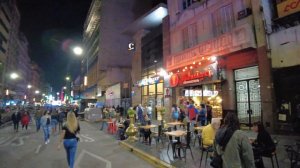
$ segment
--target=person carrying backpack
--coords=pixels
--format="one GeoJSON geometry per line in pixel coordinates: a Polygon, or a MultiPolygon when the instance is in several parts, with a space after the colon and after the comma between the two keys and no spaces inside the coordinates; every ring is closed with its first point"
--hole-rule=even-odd
{"type": "Polygon", "coordinates": [[[172,110],[172,117],[173,121],[178,121],[179,120],[179,116],[180,110],[175,103],[174,105],[173,103],[172,110]]]}

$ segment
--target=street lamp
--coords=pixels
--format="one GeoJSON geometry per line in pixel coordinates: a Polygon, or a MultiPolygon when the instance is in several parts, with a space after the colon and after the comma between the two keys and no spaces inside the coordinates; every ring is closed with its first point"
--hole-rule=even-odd
{"type": "Polygon", "coordinates": [[[10,78],[12,79],[16,79],[20,77],[19,76],[17,73],[14,72],[10,74],[10,78]]]}
{"type": "Polygon", "coordinates": [[[81,47],[77,46],[73,48],[73,50],[74,54],[79,56],[82,55],[83,51],[83,49],[81,47]]]}
{"type": "Polygon", "coordinates": [[[32,85],[28,84],[27,87],[28,89],[32,88],[32,85]]]}
{"type": "Polygon", "coordinates": [[[66,80],[69,81],[70,79],[69,75],[68,77],[67,75],[66,80]]]}
{"type": "Polygon", "coordinates": [[[40,92],[41,91],[37,90],[36,89],[35,94],[39,94],[40,92]]]}

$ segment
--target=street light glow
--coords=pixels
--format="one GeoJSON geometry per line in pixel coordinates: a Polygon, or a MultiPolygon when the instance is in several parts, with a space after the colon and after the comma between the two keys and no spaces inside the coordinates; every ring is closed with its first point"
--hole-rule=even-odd
{"type": "Polygon", "coordinates": [[[64,85],[63,89],[67,89],[66,85],[65,87],[64,85]]]}
{"type": "Polygon", "coordinates": [[[59,95],[61,93],[57,92],[56,94],[59,95]]]}
{"type": "Polygon", "coordinates": [[[69,81],[70,79],[69,75],[68,77],[67,75],[66,80],[69,81]]]}
{"type": "Polygon", "coordinates": [[[10,79],[16,79],[20,76],[16,73],[11,73],[10,77],[12,78],[10,79]]]}
{"type": "Polygon", "coordinates": [[[84,50],[80,47],[77,46],[73,48],[73,51],[75,55],[82,55],[83,51],[84,50]]]}
{"type": "Polygon", "coordinates": [[[38,90],[36,90],[35,93],[38,94],[41,92],[38,90]]]}
{"type": "Polygon", "coordinates": [[[32,85],[28,84],[30,85],[27,85],[28,90],[29,89],[32,88],[32,85]]]}

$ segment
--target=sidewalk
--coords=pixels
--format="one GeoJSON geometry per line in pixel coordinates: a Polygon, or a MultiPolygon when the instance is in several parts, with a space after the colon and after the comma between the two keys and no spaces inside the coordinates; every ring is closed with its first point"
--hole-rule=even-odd
{"type": "MultiPolygon", "coordinates": [[[[152,140],[151,146],[141,142],[135,141],[137,142],[122,141],[121,140],[119,144],[131,152],[144,159],[148,161],[157,167],[169,167],[192,168],[199,168],[201,155],[201,151],[197,142],[194,147],[194,138],[192,138],[191,146],[194,159],[192,159],[191,155],[190,150],[187,150],[187,158],[186,163],[184,158],[180,159],[178,158],[174,159],[172,155],[172,149],[170,148],[169,152],[167,152],[168,142],[165,142],[163,146],[160,142],[156,148],[155,140],[152,140]]],[[[285,150],[285,145],[290,145],[295,144],[296,140],[299,140],[300,138],[299,136],[272,135],[272,137],[277,139],[278,143],[276,151],[279,165],[279,167],[290,167],[290,161],[288,157],[288,153],[285,150]]],[[[263,158],[264,162],[266,168],[272,167],[271,160],[270,158],[263,158]]],[[[245,131],[246,135],[250,137],[256,137],[256,134],[250,131],[245,131]]],[[[206,153],[204,152],[202,163],[202,167],[205,167],[205,157],[206,153]]],[[[206,167],[209,168],[210,161],[208,158],[206,167]]],[[[158,121],[153,121],[153,124],[158,124],[158,121]]],[[[274,164],[276,168],[275,157],[274,159],[274,164]]],[[[100,123],[98,123],[99,129],[100,127],[100,123]]],[[[183,156],[183,152],[181,152],[181,156],[183,156]]],[[[111,134],[110,134],[112,136],[116,136],[111,134]]]]}

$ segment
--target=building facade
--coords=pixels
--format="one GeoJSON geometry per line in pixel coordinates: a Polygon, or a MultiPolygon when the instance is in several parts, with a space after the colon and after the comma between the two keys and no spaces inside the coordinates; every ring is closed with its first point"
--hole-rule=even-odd
{"type": "Polygon", "coordinates": [[[165,19],[165,27],[169,28],[169,34],[164,34],[164,64],[170,75],[165,78],[165,87],[171,90],[172,94],[165,104],[171,110],[171,104],[175,103],[184,108],[186,104],[192,103],[198,106],[209,102],[213,108],[213,117],[221,117],[231,111],[236,112],[241,123],[249,126],[255,121],[263,121],[269,127],[273,128],[273,102],[271,82],[271,68],[270,60],[267,56],[264,30],[260,23],[262,20],[259,9],[261,1],[223,0],[207,0],[201,1],[179,0],[170,0],[168,3],[169,16],[165,19]]]}
{"type": "Polygon", "coordinates": [[[300,52],[299,48],[300,42],[300,1],[290,0],[285,1],[275,0],[268,4],[264,4],[272,7],[267,16],[265,16],[268,27],[267,27],[269,43],[269,54],[272,59],[272,63],[276,101],[275,107],[276,117],[276,129],[281,132],[295,132],[299,133],[300,123],[300,91],[299,87],[300,71],[300,58],[299,54],[300,52]]]}

